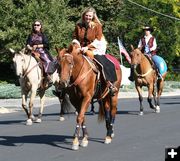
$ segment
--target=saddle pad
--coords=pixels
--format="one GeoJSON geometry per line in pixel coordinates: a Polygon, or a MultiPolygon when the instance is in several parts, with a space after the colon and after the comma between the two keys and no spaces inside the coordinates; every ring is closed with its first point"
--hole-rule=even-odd
{"type": "Polygon", "coordinates": [[[155,64],[155,65],[158,69],[161,75],[165,73],[166,71],[167,73],[167,65],[163,58],[157,55],[153,55],[155,56],[152,56],[152,59],[155,64]]]}
{"type": "Polygon", "coordinates": [[[114,65],[117,71],[118,70],[120,69],[120,64],[118,60],[113,56],[109,54],[104,55],[106,56],[106,58],[110,60],[114,65]]]}

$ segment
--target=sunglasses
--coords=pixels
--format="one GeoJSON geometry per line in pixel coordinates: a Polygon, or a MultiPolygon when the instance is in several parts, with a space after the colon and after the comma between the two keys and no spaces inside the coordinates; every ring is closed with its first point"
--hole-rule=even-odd
{"type": "Polygon", "coordinates": [[[40,24],[34,24],[34,26],[40,26],[40,24]]]}

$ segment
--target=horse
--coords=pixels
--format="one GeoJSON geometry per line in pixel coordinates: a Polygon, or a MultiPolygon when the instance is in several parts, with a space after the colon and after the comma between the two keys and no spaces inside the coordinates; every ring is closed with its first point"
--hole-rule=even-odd
{"type": "MultiPolygon", "coordinates": [[[[57,48],[58,55],[57,59],[61,67],[61,70],[59,74],[60,78],[60,84],[61,88],[67,89],[67,93],[69,94],[69,98],[72,104],[76,109],[78,113],[76,121],[76,126],[74,134],[74,138],[72,144],[72,150],[78,150],[79,146],[86,147],[88,146],[88,135],[87,128],[85,122],[85,114],[91,102],[92,98],[95,99],[95,93],[97,93],[96,97],[99,103],[99,113],[98,117],[99,121],[103,121],[105,118],[107,132],[104,143],[108,144],[112,142],[112,138],[114,135],[114,131],[113,127],[117,110],[118,98],[118,93],[121,83],[122,74],[121,73],[121,69],[116,69],[117,80],[114,84],[118,90],[113,96],[111,94],[106,86],[105,82],[101,81],[101,85],[99,85],[99,79],[98,81],[99,72],[93,69],[93,65],[89,61],[83,54],[78,44],[72,43],[74,44],[70,44],[68,48],[61,49],[57,48]],[[80,145],[80,130],[82,129],[83,137],[80,145]],[[96,91],[99,86],[99,92],[96,91]]],[[[101,78],[102,74],[100,77],[101,78]]]]}
{"type": "MultiPolygon", "coordinates": [[[[12,49],[9,50],[13,53],[14,53],[13,62],[16,74],[18,76],[20,84],[21,90],[22,103],[22,107],[24,110],[28,118],[26,121],[26,125],[32,125],[33,121],[40,123],[42,120],[43,108],[44,110],[45,93],[46,89],[42,88],[39,92],[40,102],[40,108],[39,113],[37,118],[34,117],[33,112],[33,103],[37,93],[37,89],[42,85],[42,71],[40,68],[39,64],[36,59],[32,56],[31,51],[27,51],[24,47],[21,51],[17,52],[16,52],[12,49]],[[29,92],[30,94],[29,107],[29,111],[26,105],[28,96],[29,92]]],[[[58,90],[59,78],[59,76],[56,69],[53,75],[53,83],[55,87],[55,90],[58,90]]],[[[60,114],[60,120],[63,121],[64,119],[63,115],[64,113],[61,107],[60,114]]],[[[61,100],[62,101],[59,96],[59,100],[61,104],[61,100]]]]}
{"type": "Polygon", "coordinates": [[[144,114],[143,111],[144,110],[142,102],[143,102],[142,89],[143,86],[146,86],[148,89],[148,96],[147,100],[151,109],[155,110],[156,113],[160,113],[160,97],[162,93],[164,85],[164,81],[167,73],[167,71],[162,74],[162,79],[158,79],[157,73],[155,68],[153,67],[152,62],[149,57],[144,55],[139,48],[135,49],[131,44],[132,53],[131,51],[131,64],[134,68],[135,83],[135,87],[138,93],[140,105],[140,111],[139,115],[143,115],[144,114]],[[153,97],[155,105],[153,105],[152,100],[153,97]]]}

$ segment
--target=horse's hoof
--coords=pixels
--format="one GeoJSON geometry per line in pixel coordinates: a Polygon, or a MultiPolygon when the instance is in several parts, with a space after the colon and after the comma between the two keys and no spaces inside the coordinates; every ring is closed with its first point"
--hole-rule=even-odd
{"type": "Polygon", "coordinates": [[[34,121],[37,123],[41,123],[42,121],[42,119],[40,118],[38,118],[34,121]]]}
{"type": "Polygon", "coordinates": [[[59,121],[64,121],[66,119],[64,117],[60,116],[59,119],[59,121]]]}
{"type": "Polygon", "coordinates": [[[140,116],[144,115],[144,114],[141,110],[139,113],[140,116]]]}
{"type": "Polygon", "coordinates": [[[73,139],[72,150],[78,150],[79,148],[79,142],[78,138],[76,138],[74,140],[73,139]]]}
{"type": "Polygon", "coordinates": [[[79,149],[79,145],[72,145],[72,150],[78,150],[79,149]]]}
{"type": "Polygon", "coordinates": [[[81,144],[79,144],[83,147],[87,147],[88,145],[88,141],[86,137],[84,139],[83,137],[81,144]]]}
{"type": "Polygon", "coordinates": [[[111,135],[111,138],[114,138],[115,134],[113,132],[111,135]]]}
{"type": "Polygon", "coordinates": [[[29,119],[26,121],[26,125],[32,125],[32,123],[33,123],[31,119],[29,119]]]}
{"type": "Polygon", "coordinates": [[[156,106],[155,111],[156,113],[160,113],[160,106],[156,106]]]}
{"type": "Polygon", "coordinates": [[[30,117],[32,121],[35,121],[36,119],[37,118],[33,115],[30,117]]]}
{"type": "Polygon", "coordinates": [[[112,138],[108,136],[105,138],[105,142],[104,143],[106,144],[110,144],[112,142],[112,138]]]}

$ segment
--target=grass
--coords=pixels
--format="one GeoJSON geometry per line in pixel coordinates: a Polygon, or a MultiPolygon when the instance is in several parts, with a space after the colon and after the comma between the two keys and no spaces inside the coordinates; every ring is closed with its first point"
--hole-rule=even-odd
{"type": "MultiPolygon", "coordinates": [[[[0,99],[12,99],[12,98],[14,99],[21,98],[21,91],[20,86],[16,86],[13,84],[12,84],[5,82],[0,82],[0,99]]],[[[171,92],[175,90],[176,89],[180,89],[180,82],[174,81],[165,81],[164,90],[164,92],[171,92]]],[[[121,92],[136,92],[135,86],[134,83],[132,83],[128,86],[123,86],[123,88],[121,88],[121,92]]],[[[52,94],[52,90],[54,90],[54,87],[49,88],[46,92],[46,96],[49,97],[54,97],[53,92],[52,94]]],[[[145,91],[147,91],[147,88],[145,87],[142,89],[145,91]]]]}

